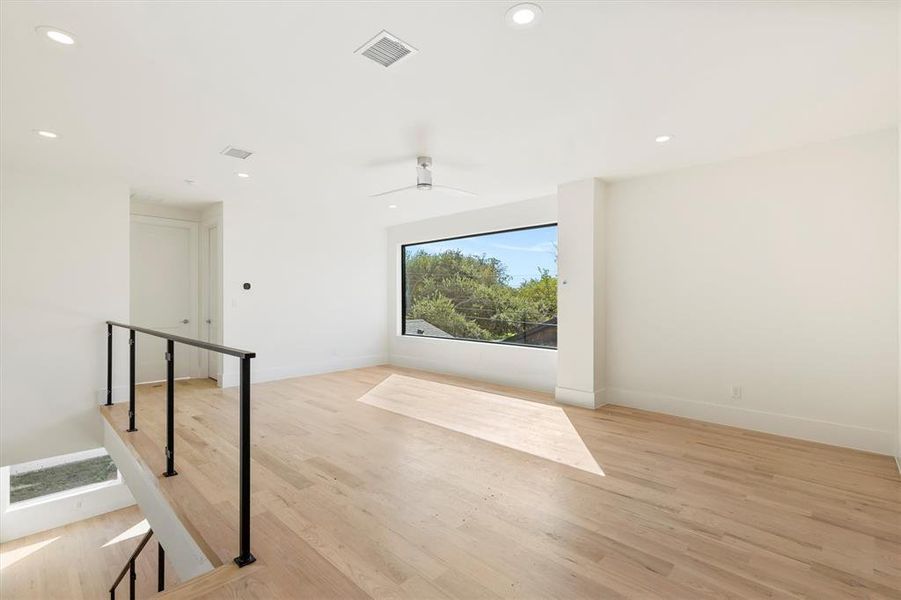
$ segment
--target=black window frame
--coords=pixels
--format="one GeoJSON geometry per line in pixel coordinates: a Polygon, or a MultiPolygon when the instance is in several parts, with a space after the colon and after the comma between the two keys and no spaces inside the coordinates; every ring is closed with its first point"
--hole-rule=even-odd
{"type": "Polygon", "coordinates": [[[471,238],[550,227],[558,227],[558,221],[548,223],[475,233],[414,242],[410,242],[401,244],[400,281],[400,311],[401,335],[405,337],[441,340],[456,342],[468,342],[525,348],[548,351],[557,351],[558,347],[545,346],[488,340],[481,340],[465,338],[451,338],[427,335],[408,334],[406,330],[406,250],[408,246],[412,246],[471,238]]]}

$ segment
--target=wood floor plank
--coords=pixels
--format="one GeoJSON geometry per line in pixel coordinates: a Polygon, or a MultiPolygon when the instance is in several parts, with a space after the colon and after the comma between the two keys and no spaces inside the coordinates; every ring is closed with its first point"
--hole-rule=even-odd
{"type": "MultiPolygon", "coordinates": [[[[110,586],[138,544],[146,529],[138,529],[144,518],[137,506],[133,506],[5,543],[0,546],[0,598],[7,600],[36,600],[55,599],[66,600],[108,598],[110,586]],[[141,532],[131,537],[122,536],[130,530],[141,532]]],[[[139,597],[145,598],[156,593],[157,577],[157,555],[155,537],[136,561],[137,578],[136,587],[139,597]]],[[[172,566],[167,559],[166,585],[171,588],[179,583],[172,566]]],[[[118,588],[119,598],[128,594],[127,575],[118,588]]]]}
{"type": "Polygon", "coordinates": [[[364,395],[358,400],[373,406],[548,459],[599,475],[603,473],[577,433],[562,408],[505,396],[399,375],[392,375],[364,395]]]}
{"type": "MultiPolygon", "coordinates": [[[[253,550],[259,561],[247,570],[229,569],[192,587],[188,581],[174,597],[385,598],[901,598],[901,479],[888,457],[616,406],[598,409],[560,408],[605,476],[511,448],[502,436],[491,440],[460,432],[486,426],[453,397],[473,399],[468,389],[558,408],[546,394],[401,368],[376,367],[253,385],[253,550]],[[428,407],[440,409],[442,421],[459,419],[456,430],[357,401],[394,375],[415,380],[403,390],[389,390],[420,418],[428,407]],[[431,382],[444,384],[438,405],[431,382]]],[[[180,473],[162,486],[223,565],[229,565],[237,547],[237,401],[235,390],[219,390],[206,381],[193,380],[176,383],[176,467],[180,473]]],[[[161,471],[164,434],[164,385],[138,390],[138,434],[120,433],[148,463],[161,471]]],[[[104,413],[121,431],[128,416],[119,404],[104,413]]],[[[494,418],[504,419],[503,402],[497,402],[494,418]]],[[[522,427],[541,428],[540,418],[522,427]]]]}

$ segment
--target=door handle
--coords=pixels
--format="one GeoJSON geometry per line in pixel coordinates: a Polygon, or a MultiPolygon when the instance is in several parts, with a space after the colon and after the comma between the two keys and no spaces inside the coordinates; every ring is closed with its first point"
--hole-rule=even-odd
{"type": "Polygon", "coordinates": [[[209,324],[213,323],[212,322],[212,320],[210,319],[206,319],[206,323],[209,324]]]}
{"type": "Polygon", "coordinates": [[[190,322],[189,319],[184,319],[180,322],[182,322],[182,324],[188,324],[190,322]]]}

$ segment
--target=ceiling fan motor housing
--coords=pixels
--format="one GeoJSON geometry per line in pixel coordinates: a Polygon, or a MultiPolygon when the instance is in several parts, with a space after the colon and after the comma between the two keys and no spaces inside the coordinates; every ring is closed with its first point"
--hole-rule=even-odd
{"type": "Polygon", "coordinates": [[[430,169],[432,162],[431,157],[423,156],[419,156],[417,159],[417,189],[422,190],[430,190],[432,187],[432,175],[430,169]]]}
{"type": "Polygon", "coordinates": [[[459,196],[475,197],[477,194],[464,190],[442,185],[433,185],[431,172],[432,160],[431,156],[417,156],[417,180],[415,185],[407,186],[397,189],[387,191],[372,195],[371,197],[382,197],[404,192],[414,189],[422,191],[429,191],[434,190],[459,196]]]}

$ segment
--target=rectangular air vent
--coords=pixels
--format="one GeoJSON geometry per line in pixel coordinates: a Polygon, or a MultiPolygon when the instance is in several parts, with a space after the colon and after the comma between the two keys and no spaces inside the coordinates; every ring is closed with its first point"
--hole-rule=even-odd
{"type": "Polygon", "coordinates": [[[251,156],[253,152],[241,149],[231,146],[227,146],[220,154],[244,160],[251,156]]]}
{"type": "Polygon", "coordinates": [[[355,51],[355,53],[364,56],[385,67],[388,67],[409,56],[414,54],[418,51],[408,44],[384,30],[378,34],[355,51]]]}

